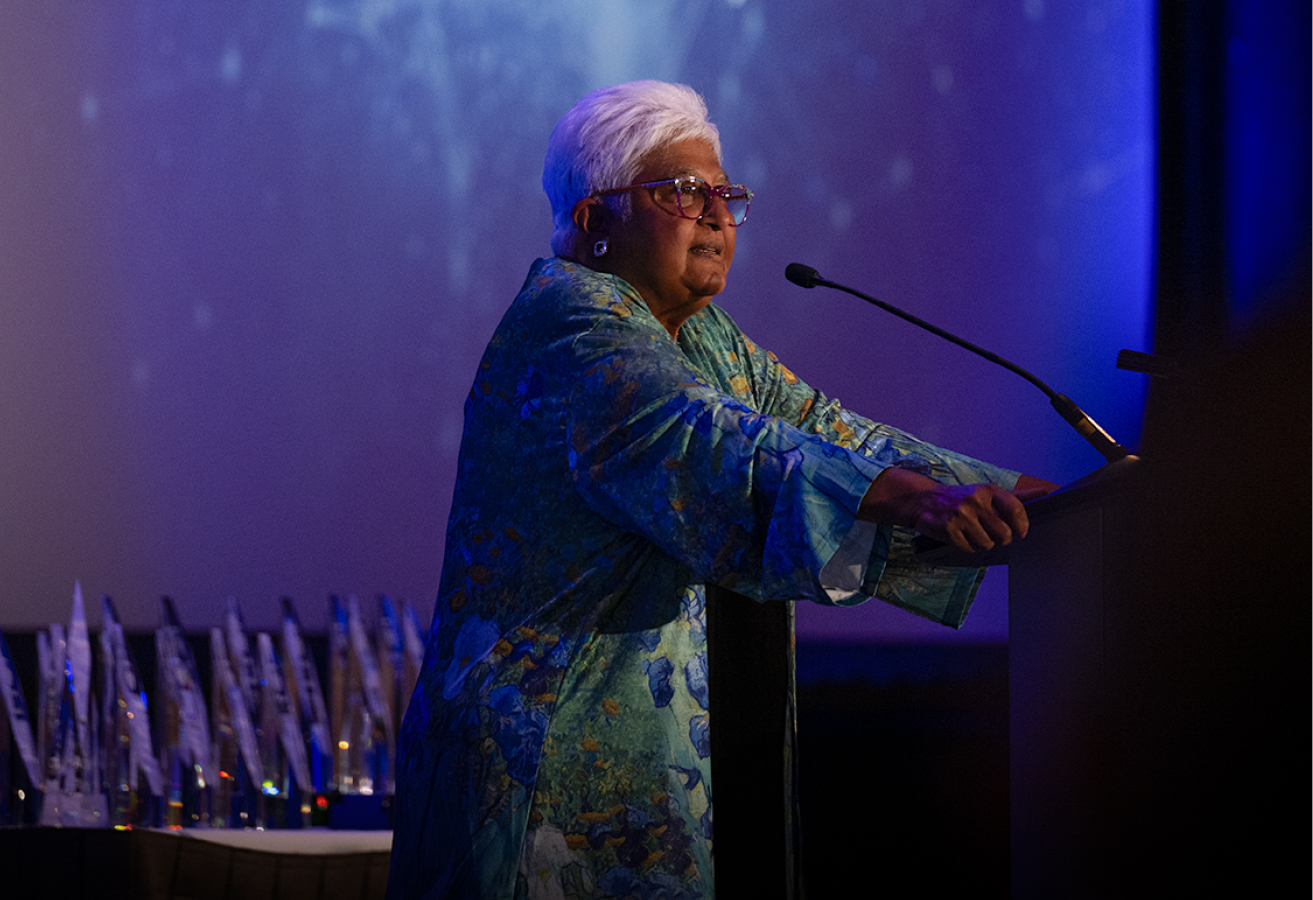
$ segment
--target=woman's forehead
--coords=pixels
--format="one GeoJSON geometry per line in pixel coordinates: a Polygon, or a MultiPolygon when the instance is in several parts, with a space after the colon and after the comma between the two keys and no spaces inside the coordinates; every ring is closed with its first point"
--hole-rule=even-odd
{"type": "Polygon", "coordinates": [[[683,175],[695,175],[710,181],[725,180],[726,175],[710,143],[702,139],[694,138],[675,142],[653,151],[645,159],[639,171],[640,180],[652,180],[683,175]]]}

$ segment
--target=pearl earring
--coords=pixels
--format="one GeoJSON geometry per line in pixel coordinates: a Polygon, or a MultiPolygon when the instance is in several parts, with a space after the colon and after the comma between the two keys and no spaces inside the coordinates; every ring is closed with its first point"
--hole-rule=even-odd
{"type": "Polygon", "coordinates": [[[599,258],[605,256],[609,248],[608,243],[606,239],[600,239],[593,245],[593,253],[594,257],[599,258]]]}

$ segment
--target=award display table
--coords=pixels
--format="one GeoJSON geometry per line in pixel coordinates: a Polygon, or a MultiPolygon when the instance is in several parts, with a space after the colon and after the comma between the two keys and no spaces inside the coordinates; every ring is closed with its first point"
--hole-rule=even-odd
{"type": "Polygon", "coordinates": [[[140,898],[144,900],[183,898],[226,900],[372,900],[385,896],[392,835],[389,831],[333,831],[329,830],[269,831],[194,829],[176,831],[51,828],[16,828],[0,830],[0,862],[5,872],[5,895],[17,897],[68,898],[140,898]]]}

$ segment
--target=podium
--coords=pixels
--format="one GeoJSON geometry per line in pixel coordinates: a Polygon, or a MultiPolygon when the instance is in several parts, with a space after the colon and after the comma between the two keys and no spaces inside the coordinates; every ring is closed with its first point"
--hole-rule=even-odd
{"type": "MultiPolygon", "coordinates": [[[[1163,453],[1027,504],[1031,532],[1002,553],[971,557],[946,548],[920,553],[926,562],[1008,564],[1010,572],[1009,644],[1012,897],[1021,898],[1280,894],[1306,874],[1310,594],[1307,452],[1288,465],[1286,443],[1267,442],[1290,483],[1258,491],[1234,472],[1222,442],[1189,444],[1195,430],[1184,428],[1163,438],[1163,453]]],[[[1264,434],[1256,427],[1219,433],[1264,434]]]]}
{"type": "Polygon", "coordinates": [[[1104,897],[1108,841],[1105,811],[1096,797],[1103,778],[1100,739],[1112,725],[1108,716],[1111,681],[1125,664],[1128,622],[1126,605],[1134,594],[1131,548],[1134,478],[1128,467],[1118,476],[1035,500],[1027,507],[1032,522],[1030,535],[1012,548],[1009,563],[1009,656],[1012,897],[1104,897]]]}
{"type": "Polygon", "coordinates": [[[951,547],[922,542],[918,558],[937,565],[1007,565],[1009,569],[1010,811],[1012,894],[1014,898],[1105,897],[1108,852],[1107,811],[1099,797],[1106,784],[1100,741],[1112,726],[1109,717],[1111,684],[1125,666],[1130,625],[1126,609],[1135,594],[1132,547],[1138,459],[1133,457],[1100,470],[1090,481],[1075,483],[1026,505],[1031,531],[1026,539],[985,553],[966,554],[951,547]]]}

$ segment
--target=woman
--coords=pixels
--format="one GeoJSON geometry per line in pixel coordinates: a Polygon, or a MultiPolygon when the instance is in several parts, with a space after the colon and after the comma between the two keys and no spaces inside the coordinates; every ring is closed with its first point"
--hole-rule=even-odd
{"type": "Polygon", "coordinates": [[[756,599],[846,604],[875,596],[954,627],[962,622],[983,572],[920,567],[907,550],[913,529],[973,550],[1025,535],[1023,497],[1052,486],[941,450],[837,407],[746,338],[710,299],[724,288],[751,193],[729,182],[720,164],[720,142],[701,99],[687,87],[641,81],[593,92],[566,114],[552,134],[543,177],[554,214],[553,259],[538,261],[488,346],[470,394],[440,589],[424,669],[402,731],[391,897],[714,897],[705,585],[713,583],[756,599]]]}

